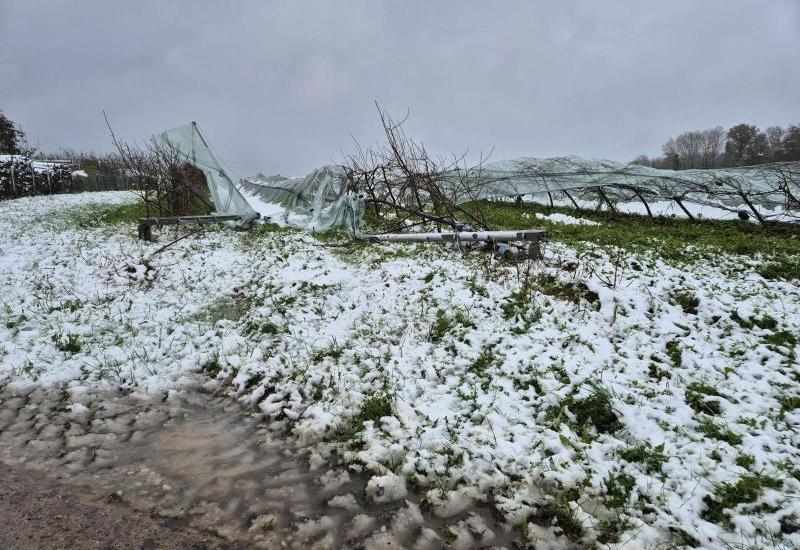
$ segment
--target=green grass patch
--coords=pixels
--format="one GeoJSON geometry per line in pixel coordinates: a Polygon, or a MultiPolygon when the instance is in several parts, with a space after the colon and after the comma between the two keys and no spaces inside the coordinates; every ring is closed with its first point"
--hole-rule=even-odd
{"type": "Polygon", "coordinates": [[[262,239],[271,235],[296,232],[299,230],[294,228],[281,226],[277,224],[269,222],[263,222],[252,228],[243,235],[243,240],[245,244],[251,245],[262,239]]]}
{"type": "Polygon", "coordinates": [[[382,418],[393,414],[391,398],[386,392],[378,392],[367,395],[357,413],[339,430],[336,439],[343,441],[351,441],[362,431],[366,422],[370,421],[377,422],[382,418]]]}
{"type": "Polygon", "coordinates": [[[742,504],[749,504],[755,502],[761,495],[765,488],[779,489],[782,485],[781,481],[773,478],[757,475],[745,475],[737,483],[722,483],[716,486],[713,493],[702,498],[707,508],[701,513],[701,517],[708,521],[722,525],[730,529],[733,525],[727,511],[732,510],[742,504]]]}
{"type": "Polygon", "coordinates": [[[631,522],[623,516],[619,514],[611,518],[602,520],[597,526],[597,542],[604,544],[609,544],[619,542],[623,533],[632,526],[631,522]]]}
{"type": "Polygon", "coordinates": [[[79,337],[78,335],[72,334],[63,335],[59,334],[54,334],[51,338],[57,349],[65,353],[74,354],[80,352],[82,348],[79,337]]]}
{"type": "Polygon", "coordinates": [[[566,538],[574,542],[580,542],[583,538],[584,534],[584,530],[583,526],[572,510],[566,503],[551,501],[540,506],[531,518],[534,522],[541,525],[558,527],[566,538]]]}
{"type": "Polygon", "coordinates": [[[562,421],[567,419],[563,414],[564,408],[577,418],[571,425],[577,434],[585,441],[590,440],[592,436],[592,427],[599,433],[608,434],[613,434],[623,427],[613,407],[613,399],[611,393],[604,387],[596,383],[590,383],[592,387],[591,393],[584,398],[576,399],[574,394],[568,396],[562,401],[561,406],[550,411],[548,415],[550,420],[557,420],[562,421]]]}
{"type": "Polygon", "coordinates": [[[698,427],[698,431],[714,439],[726,442],[733,446],[741,444],[743,440],[741,435],[737,434],[725,426],[722,426],[709,419],[701,421],[698,427]]]}
{"type": "Polygon", "coordinates": [[[479,356],[469,367],[469,371],[479,376],[483,376],[488,368],[495,361],[495,356],[490,346],[484,349],[479,356]]]}
{"type": "Polygon", "coordinates": [[[604,481],[605,493],[606,496],[605,503],[609,508],[621,508],[626,505],[631,492],[635,486],[636,481],[634,476],[625,472],[610,472],[604,481]]]}
{"type": "Polygon", "coordinates": [[[703,413],[711,415],[719,415],[722,411],[721,404],[719,399],[709,399],[708,396],[717,397],[722,397],[715,388],[703,382],[695,382],[688,385],[686,395],[686,403],[697,413],[703,413]]]}
{"type": "Polygon", "coordinates": [[[764,338],[765,342],[769,345],[786,347],[793,350],[797,344],[797,338],[792,333],[785,331],[777,331],[764,338]]]}
{"type": "Polygon", "coordinates": [[[796,409],[800,408],[800,395],[791,395],[785,394],[779,396],[776,398],[781,407],[781,412],[783,413],[796,410],[796,409]]]}
{"type": "Polygon", "coordinates": [[[736,220],[690,220],[667,217],[650,217],[643,215],[547,206],[530,203],[521,206],[483,201],[479,204],[467,204],[467,208],[481,209],[492,229],[518,229],[532,226],[543,227],[550,233],[551,238],[577,247],[589,243],[597,245],[621,247],[637,251],[652,251],[665,259],[682,262],[713,258],[718,252],[751,256],[760,253],[768,254],[772,257],[755,270],[766,278],[800,279],[800,227],[790,224],[771,224],[765,227],[753,223],[736,220]],[[557,212],[601,222],[600,225],[575,225],[554,223],[534,217],[536,213],[550,214],[557,212]]]}
{"type": "Polygon", "coordinates": [[[695,315],[698,313],[698,309],[700,302],[699,298],[692,292],[687,290],[673,292],[669,297],[670,303],[680,306],[685,313],[695,315]]]}
{"type": "Polygon", "coordinates": [[[683,366],[682,361],[682,349],[679,340],[672,340],[666,343],[666,349],[667,355],[672,363],[674,367],[679,368],[683,366]]]}
{"type": "Polygon", "coordinates": [[[93,203],[80,208],[72,208],[60,212],[54,215],[68,224],[68,225],[82,229],[90,229],[95,228],[99,225],[110,225],[124,223],[132,223],[143,217],[147,217],[147,210],[143,201],[117,205],[108,205],[93,203]]]}
{"type": "Polygon", "coordinates": [[[331,358],[331,360],[335,362],[339,360],[344,352],[344,348],[335,343],[330,344],[328,347],[316,350],[312,353],[311,358],[312,362],[316,363],[320,363],[326,358],[331,358]]]}
{"type": "Polygon", "coordinates": [[[629,462],[643,464],[647,473],[660,473],[663,464],[668,460],[668,456],[664,452],[664,442],[654,447],[646,443],[642,443],[623,450],[619,452],[620,458],[629,462]]]}
{"type": "Polygon", "coordinates": [[[800,280],[800,258],[787,256],[765,262],[759,265],[756,269],[757,273],[766,279],[784,280],[793,281],[800,280]]]}
{"type": "Polygon", "coordinates": [[[214,352],[209,359],[201,368],[202,372],[203,372],[208,376],[213,379],[217,377],[220,372],[222,368],[219,359],[219,354],[216,352],[214,352]]]}

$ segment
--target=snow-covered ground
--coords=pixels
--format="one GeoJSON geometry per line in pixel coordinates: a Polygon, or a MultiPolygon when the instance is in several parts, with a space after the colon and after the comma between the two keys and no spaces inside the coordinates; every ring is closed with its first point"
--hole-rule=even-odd
{"type": "Polygon", "coordinates": [[[137,242],[133,224],[75,224],[75,213],[134,199],[123,192],[27,198],[0,203],[0,376],[6,385],[62,385],[72,395],[103,384],[145,394],[179,388],[187,374],[200,371],[269,417],[288,419],[300,437],[328,440],[316,446],[319,455],[332,448],[375,475],[368,488],[376,502],[399,498],[417,485],[438,514],[446,515],[467,507],[472,499],[487,500],[513,522],[520,523],[537,548],[592,545],[633,548],[696,544],[711,548],[748,546],[797,547],[800,543],[800,368],[797,363],[800,289],[793,283],[766,280],[747,269],[755,260],[723,255],[700,265],[671,266],[657,258],[599,249],[579,253],[557,242],[548,244],[545,261],[519,267],[487,260],[485,255],[425,245],[328,248],[308,233],[264,228],[246,234],[223,228],[183,240],[153,256],[163,243],[137,242]]]}
{"type": "MultiPolygon", "coordinates": [[[[685,207],[694,218],[728,220],[738,219],[740,211],[746,213],[751,222],[758,223],[757,219],[746,204],[732,205],[727,209],[712,205],[695,203],[688,200],[683,203],[685,207]]],[[[653,216],[671,217],[683,219],[688,218],[687,214],[675,201],[661,200],[647,201],[653,216]]],[[[787,221],[791,223],[796,223],[797,213],[785,211],[779,208],[770,209],[760,204],[758,208],[764,218],[776,221],[787,221]]],[[[639,201],[619,202],[614,205],[617,211],[625,213],[647,215],[647,210],[643,203],[639,201]]],[[[576,203],[582,208],[590,211],[597,209],[608,210],[607,204],[577,199],[576,203]]],[[[551,200],[545,195],[530,195],[525,197],[526,202],[532,202],[544,205],[549,205],[551,200]]],[[[554,206],[573,208],[573,203],[567,198],[554,197],[552,202],[554,206]]],[[[514,198],[507,198],[507,202],[512,202],[514,198]]]]}
{"type": "MultiPolygon", "coordinates": [[[[538,212],[534,214],[535,219],[545,220],[554,223],[560,223],[570,225],[601,225],[595,221],[559,213],[548,214],[538,213],[538,212]]],[[[529,214],[523,214],[522,218],[530,218],[529,214]]]]}

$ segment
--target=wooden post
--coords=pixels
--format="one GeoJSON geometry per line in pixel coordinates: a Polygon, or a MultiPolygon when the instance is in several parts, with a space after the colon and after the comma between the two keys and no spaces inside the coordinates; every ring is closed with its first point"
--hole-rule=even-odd
{"type": "Polygon", "coordinates": [[[679,197],[674,197],[673,199],[681,208],[690,220],[694,220],[693,216],[684,205],[679,197]]]}
{"type": "Polygon", "coordinates": [[[765,225],[765,220],[751,202],[744,192],[740,191],[740,195],[743,199],[747,205],[753,212],[761,225],[765,225]]]}
{"type": "Polygon", "coordinates": [[[148,241],[148,242],[153,240],[152,235],[152,226],[148,224],[140,223],[138,225],[138,236],[140,240],[148,241]]]}
{"type": "Polygon", "coordinates": [[[598,187],[598,192],[602,198],[610,208],[611,212],[616,213],[616,209],[614,205],[605,193],[602,187],[598,187]]]}
{"type": "Polygon", "coordinates": [[[574,198],[569,194],[567,190],[563,190],[563,192],[570,200],[572,202],[574,206],[577,210],[581,210],[580,206],[578,204],[574,198]]]}
{"type": "Polygon", "coordinates": [[[634,189],[636,195],[641,201],[644,205],[646,209],[647,213],[649,217],[653,217],[651,210],[648,204],[641,193],[639,189],[634,189]]]}

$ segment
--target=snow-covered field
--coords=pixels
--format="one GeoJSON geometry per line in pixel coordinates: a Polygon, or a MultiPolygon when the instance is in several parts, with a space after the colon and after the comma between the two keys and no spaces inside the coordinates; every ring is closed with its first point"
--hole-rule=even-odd
{"type": "Polygon", "coordinates": [[[520,526],[537,548],[592,545],[631,548],[691,545],[709,547],[800,547],[800,368],[797,363],[800,289],[790,282],[768,281],[746,269],[752,260],[730,256],[679,268],[652,257],[599,249],[579,253],[558,242],[548,244],[545,261],[517,266],[491,260],[485,254],[423,245],[330,248],[310,234],[265,226],[247,234],[220,227],[152,254],[172,238],[165,230],[159,244],[136,241],[134,224],[76,223],[84,211],[132,201],[128,193],[97,193],[30,198],[0,203],[0,380],[11,385],[63,385],[70,394],[105,385],[143,394],[179,389],[187,374],[202,371],[214,383],[270,417],[288,420],[300,437],[323,440],[309,458],[312,465],[332,449],[375,474],[367,490],[376,501],[397,499],[418,486],[438,514],[449,515],[483,499],[520,526]]]}

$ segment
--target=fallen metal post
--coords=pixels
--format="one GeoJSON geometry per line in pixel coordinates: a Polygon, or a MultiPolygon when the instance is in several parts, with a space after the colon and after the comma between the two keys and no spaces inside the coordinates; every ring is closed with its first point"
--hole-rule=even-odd
{"type": "Polygon", "coordinates": [[[155,217],[143,218],[138,219],[138,235],[141,240],[152,241],[152,227],[157,226],[197,224],[218,223],[229,221],[237,221],[243,218],[239,215],[200,215],[196,216],[155,217]]]}
{"type": "Polygon", "coordinates": [[[544,229],[527,229],[512,231],[479,231],[416,233],[396,233],[372,235],[366,237],[369,242],[458,242],[475,241],[493,243],[503,243],[511,241],[525,241],[530,243],[528,249],[528,258],[541,259],[541,252],[540,243],[547,240],[548,232],[544,229]]]}

